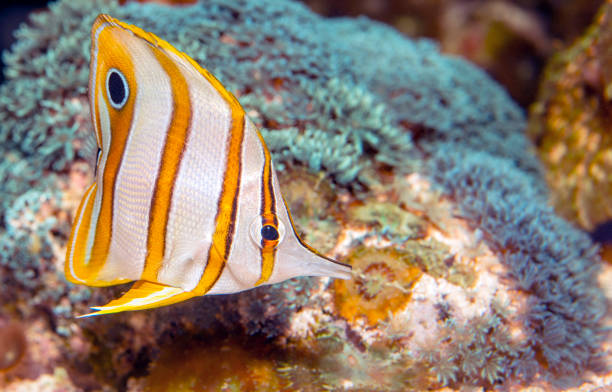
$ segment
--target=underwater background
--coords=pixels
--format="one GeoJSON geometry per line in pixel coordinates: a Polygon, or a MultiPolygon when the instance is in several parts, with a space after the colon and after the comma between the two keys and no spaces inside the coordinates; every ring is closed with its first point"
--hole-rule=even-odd
{"type": "Polygon", "coordinates": [[[291,391],[552,390],[603,391],[612,389],[610,320],[612,281],[612,1],[343,1],[209,0],[186,5],[90,0],[61,0],[35,12],[14,33],[15,43],[3,52],[4,74],[0,94],[0,391],[291,391]],[[353,279],[301,278],[232,295],[206,296],[164,308],[77,320],[93,304],[105,303],[130,287],[95,289],[66,282],[63,272],[66,243],[78,203],[93,179],[96,148],[87,97],[90,25],[103,12],[153,32],[192,57],[233,92],[262,133],[272,153],[284,194],[303,239],[327,254],[353,266],[353,279]]]}

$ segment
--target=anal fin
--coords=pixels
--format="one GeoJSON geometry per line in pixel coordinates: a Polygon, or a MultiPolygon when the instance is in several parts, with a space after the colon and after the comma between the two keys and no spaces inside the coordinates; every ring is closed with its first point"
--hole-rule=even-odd
{"type": "Polygon", "coordinates": [[[89,313],[78,317],[78,318],[95,316],[99,315],[159,307],[172,304],[186,300],[195,296],[192,292],[186,292],[180,288],[139,280],[121,297],[110,302],[106,305],[92,308],[95,312],[89,313]]]}

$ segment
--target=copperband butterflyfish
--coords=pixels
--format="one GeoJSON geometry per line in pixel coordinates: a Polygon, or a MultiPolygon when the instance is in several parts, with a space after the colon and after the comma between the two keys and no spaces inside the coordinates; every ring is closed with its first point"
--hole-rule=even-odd
{"type": "Polygon", "coordinates": [[[351,268],[321,254],[302,241],[297,234],[289,211],[283,199],[270,153],[260,133],[237,100],[217,79],[188,56],[153,34],[103,14],[94,21],[92,32],[89,92],[92,120],[98,147],[95,181],[86,191],[77,211],[67,247],[65,275],[70,282],[92,286],[106,286],[135,282],[123,296],[103,306],[96,307],[87,316],[158,307],[183,301],[196,296],[233,293],[299,276],[325,276],[348,279],[351,275],[351,268]]]}

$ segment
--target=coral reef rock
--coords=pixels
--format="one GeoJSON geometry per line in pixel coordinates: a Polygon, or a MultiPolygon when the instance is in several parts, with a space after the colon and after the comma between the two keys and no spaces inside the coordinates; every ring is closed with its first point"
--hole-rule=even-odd
{"type": "Polygon", "coordinates": [[[539,156],[546,166],[547,181],[552,189],[552,201],[558,213],[590,231],[600,224],[612,218],[612,135],[610,131],[612,124],[612,49],[612,1],[607,1],[602,7],[594,23],[580,40],[567,49],[555,55],[548,65],[544,79],[541,85],[538,99],[531,109],[528,132],[536,144],[539,156]]]}
{"type": "Polygon", "coordinates": [[[409,40],[392,29],[364,18],[325,19],[310,12],[302,3],[267,0],[210,0],[179,7],[133,2],[120,5],[112,1],[60,0],[16,30],[17,43],[5,54],[7,80],[0,88],[0,238],[0,319],[24,325],[26,354],[0,374],[2,390],[267,390],[343,390],[392,391],[537,386],[543,388],[601,386],[602,352],[609,352],[604,325],[606,299],[600,285],[602,265],[589,237],[555,214],[547,204],[547,188],[525,132],[525,115],[506,93],[482,71],[463,60],[442,55],[431,40],[409,40]],[[66,242],[77,203],[92,178],[96,150],[86,97],[90,24],[101,11],[141,27],[171,42],[215,74],[238,98],[267,140],[300,235],[330,256],[354,265],[354,279],[301,278],[232,295],[206,296],[159,309],[83,319],[74,317],[128,289],[123,286],[95,290],[67,283],[62,274],[66,242]]]}

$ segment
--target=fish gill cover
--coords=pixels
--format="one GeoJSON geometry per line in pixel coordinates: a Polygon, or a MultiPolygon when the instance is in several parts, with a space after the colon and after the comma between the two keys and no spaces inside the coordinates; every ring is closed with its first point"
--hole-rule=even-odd
{"type": "MultiPolygon", "coordinates": [[[[596,367],[603,334],[604,299],[596,280],[599,266],[595,248],[586,235],[555,215],[547,203],[547,193],[538,164],[524,135],[525,115],[503,90],[482,71],[460,59],[441,55],[432,40],[409,40],[392,29],[366,19],[323,19],[296,2],[211,0],[185,8],[133,3],[122,6],[106,1],[59,1],[16,31],[17,43],[4,55],[6,81],[0,88],[0,219],[0,247],[1,313],[26,320],[44,320],[45,344],[56,347],[58,362],[69,368],[76,386],[107,384],[124,390],[132,380],[151,372],[151,380],[172,369],[173,354],[156,355],[174,339],[206,340],[222,329],[263,338],[276,348],[292,343],[309,361],[258,367],[274,374],[279,385],[307,384],[395,390],[467,385],[491,386],[512,381],[527,383],[536,380],[579,381],[583,370],[596,367]],[[310,235],[334,242],[342,229],[357,222],[369,228],[343,256],[350,262],[365,264],[356,272],[355,289],[301,278],[234,296],[204,298],[179,306],[85,322],[72,319],[92,292],[65,282],[62,275],[63,251],[75,205],[92,176],[95,147],[87,100],[90,24],[103,12],[157,34],[203,65],[234,93],[260,129],[274,157],[284,187],[293,191],[297,208],[317,216],[310,235]],[[391,328],[411,299],[408,293],[419,286],[421,273],[402,273],[402,266],[452,283],[465,290],[477,286],[477,257],[461,268],[448,249],[427,236],[433,229],[443,232],[458,221],[443,211],[450,203],[504,267],[505,289],[526,297],[519,316],[493,300],[479,317],[461,318],[457,306],[444,293],[434,296],[440,333],[434,346],[403,344],[412,331],[391,328]],[[401,179],[415,174],[431,184],[432,189],[417,192],[401,179]],[[371,368],[398,373],[383,383],[372,370],[366,377],[351,373],[371,368]],[[374,238],[397,250],[361,251],[355,244],[373,247],[374,238]],[[302,318],[314,315],[307,333],[295,332],[302,318]],[[373,314],[359,314],[363,300],[378,308],[373,314]],[[396,205],[374,200],[381,188],[396,205]],[[94,372],[96,381],[79,374],[84,366],[94,372]],[[380,181],[381,173],[392,173],[393,185],[380,181]],[[330,189],[325,201],[313,190],[330,189]],[[341,365],[325,362],[325,356],[339,358],[341,365]],[[520,340],[511,334],[512,327],[520,329],[520,340]],[[400,217],[399,223],[389,222],[389,216],[400,217]],[[402,304],[389,298],[402,296],[402,304]],[[339,195],[355,203],[343,203],[339,195]]],[[[244,348],[223,350],[213,355],[244,353],[244,348]]],[[[56,364],[47,362],[38,372],[49,373],[56,364]]],[[[216,343],[234,347],[221,337],[216,343]]]]}

